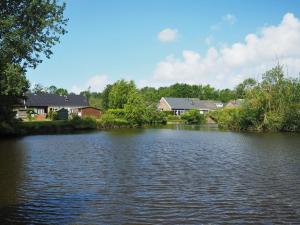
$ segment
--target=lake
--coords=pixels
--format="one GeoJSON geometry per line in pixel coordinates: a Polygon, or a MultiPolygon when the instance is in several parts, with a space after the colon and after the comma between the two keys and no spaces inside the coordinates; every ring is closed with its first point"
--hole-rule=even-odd
{"type": "Polygon", "coordinates": [[[247,224],[270,224],[277,223],[300,224],[300,134],[284,133],[238,133],[174,125],[173,128],[124,129],[65,135],[45,135],[31,136],[15,139],[0,140],[0,224],[202,224],[247,224]]]}

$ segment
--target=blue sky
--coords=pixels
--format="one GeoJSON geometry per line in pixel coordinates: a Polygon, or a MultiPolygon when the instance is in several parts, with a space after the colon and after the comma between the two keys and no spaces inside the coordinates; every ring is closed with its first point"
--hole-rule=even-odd
{"type": "Polygon", "coordinates": [[[124,1],[111,0],[107,1],[101,0],[68,0],[65,15],[70,19],[67,28],[68,34],[61,38],[61,43],[54,47],[54,53],[51,58],[46,60],[34,70],[29,70],[27,74],[31,83],[39,83],[48,86],[53,84],[77,92],[91,86],[94,91],[101,91],[106,84],[122,78],[135,80],[138,86],[155,86],[166,85],[179,82],[210,84],[217,87],[232,87],[241,80],[249,76],[257,77],[261,70],[269,67],[277,56],[286,63],[290,71],[300,71],[296,65],[300,57],[288,45],[279,50],[278,46],[298,39],[300,11],[300,1],[292,0],[279,0],[249,1],[235,0],[231,1],[219,0],[212,1],[188,0],[158,0],[144,1],[130,0],[124,1]],[[248,34],[256,35],[259,40],[254,46],[270,46],[273,56],[265,56],[255,61],[260,56],[260,52],[269,50],[262,47],[255,48],[255,53],[251,52],[253,48],[245,39],[248,34]],[[291,30],[290,27],[296,31],[287,38],[282,30],[291,30]],[[241,56],[254,54],[252,58],[246,57],[243,62],[238,62],[241,56]],[[158,39],[161,31],[165,31],[165,39],[158,39]],[[278,28],[273,34],[268,36],[268,31],[273,32],[272,27],[278,28]],[[228,61],[228,57],[232,58],[237,57],[237,62],[228,61]],[[238,43],[242,44],[241,49],[232,46],[238,43]],[[273,41],[272,36],[283,37],[273,41]],[[253,65],[251,70],[248,65],[253,65]]]}

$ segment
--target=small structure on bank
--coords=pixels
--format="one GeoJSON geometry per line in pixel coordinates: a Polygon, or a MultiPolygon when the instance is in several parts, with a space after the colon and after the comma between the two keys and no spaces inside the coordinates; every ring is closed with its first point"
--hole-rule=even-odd
{"type": "Polygon", "coordinates": [[[189,110],[197,110],[202,114],[207,113],[210,111],[216,110],[223,107],[224,106],[222,102],[210,100],[201,100],[197,98],[178,98],[166,97],[162,97],[159,103],[158,108],[160,111],[172,111],[174,115],[180,115],[184,113],[189,110]]]}
{"type": "Polygon", "coordinates": [[[57,118],[55,119],[60,120],[67,120],[69,116],[69,113],[67,109],[63,108],[61,110],[60,108],[57,112],[57,118]]]}
{"type": "Polygon", "coordinates": [[[99,119],[101,117],[102,113],[103,112],[99,109],[94,107],[89,106],[87,107],[83,107],[78,109],[78,116],[83,117],[93,117],[97,119],[99,119]]]}

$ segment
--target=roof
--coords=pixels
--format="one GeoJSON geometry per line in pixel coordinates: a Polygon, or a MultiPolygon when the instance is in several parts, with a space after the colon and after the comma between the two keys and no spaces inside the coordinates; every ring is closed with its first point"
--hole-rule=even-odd
{"type": "Polygon", "coordinates": [[[228,107],[235,107],[240,106],[244,103],[244,99],[239,99],[230,101],[225,105],[228,107]]]}
{"type": "Polygon", "coordinates": [[[53,94],[30,94],[26,95],[26,106],[28,107],[41,106],[39,107],[46,106],[50,106],[69,107],[84,107],[89,106],[89,104],[86,96],[80,95],[71,94],[71,95],[64,96],[53,94]]]}
{"type": "Polygon", "coordinates": [[[164,97],[164,98],[170,106],[172,110],[177,109],[187,110],[194,109],[206,109],[213,110],[219,108],[217,105],[223,103],[219,102],[210,100],[201,100],[197,98],[180,98],[164,97]]]}

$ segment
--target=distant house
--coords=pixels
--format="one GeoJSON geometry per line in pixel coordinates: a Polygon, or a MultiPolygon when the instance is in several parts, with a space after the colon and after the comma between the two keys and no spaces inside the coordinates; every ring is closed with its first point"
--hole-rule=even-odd
{"type": "Polygon", "coordinates": [[[79,108],[78,111],[78,115],[81,117],[89,117],[100,118],[102,114],[102,111],[100,109],[93,107],[88,106],[88,107],[79,108]]]}
{"type": "Polygon", "coordinates": [[[64,96],[53,94],[27,94],[25,99],[22,103],[16,110],[17,114],[17,118],[22,118],[26,117],[26,113],[24,116],[24,112],[30,109],[34,111],[35,114],[40,115],[46,116],[51,111],[57,111],[63,108],[67,110],[69,114],[76,114],[78,113],[78,109],[84,107],[88,107],[89,105],[87,98],[85,96],[72,94],[70,95],[64,96]]]}
{"type": "Polygon", "coordinates": [[[187,111],[188,110],[193,110],[191,109],[199,110],[200,113],[203,114],[223,107],[223,103],[218,101],[206,100],[201,100],[197,98],[178,98],[166,97],[162,97],[159,103],[158,108],[160,111],[173,111],[174,115],[180,115],[187,111]]]}
{"type": "Polygon", "coordinates": [[[239,99],[230,101],[226,104],[226,107],[236,107],[241,106],[244,101],[244,99],[239,99]]]}

